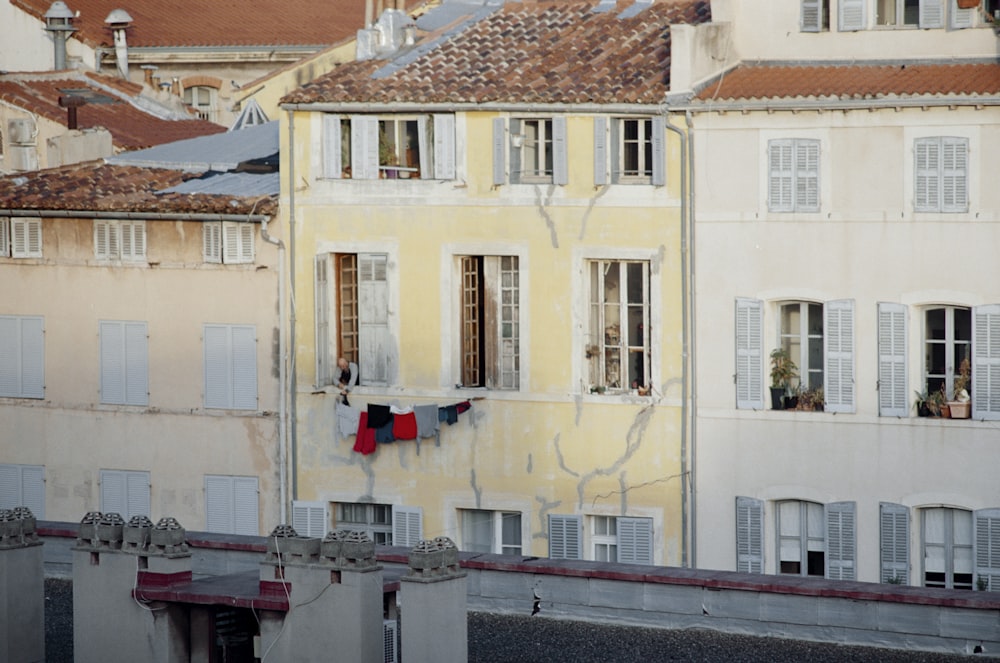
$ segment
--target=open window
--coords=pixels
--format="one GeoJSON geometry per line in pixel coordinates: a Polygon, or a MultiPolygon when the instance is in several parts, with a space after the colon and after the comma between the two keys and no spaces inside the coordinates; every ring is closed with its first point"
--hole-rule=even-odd
{"type": "Polygon", "coordinates": [[[461,348],[461,384],[466,387],[481,387],[512,390],[518,389],[520,378],[520,287],[519,258],[515,256],[460,256],[458,260],[461,273],[461,315],[460,326],[461,348]]]}

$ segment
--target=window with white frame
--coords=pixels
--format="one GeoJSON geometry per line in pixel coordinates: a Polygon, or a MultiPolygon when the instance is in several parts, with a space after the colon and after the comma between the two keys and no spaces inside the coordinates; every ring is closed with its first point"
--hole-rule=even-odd
{"type": "Polygon", "coordinates": [[[388,255],[384,253],[337,253],[317,255],[315,267],[316,344],[317,348],[317,385],[333,384],[339,376],[336,366],[336,357],[342,357],[359,366],[359,384],[388,385],[391,350],[389,300],[388,255]]]}
{"type": "Polygon", "coordinates": [[[126,261],[143,261],[146,256],[146,232],[145,221],[105,220],[94,220],[94,240],[95,258],[99,260],[126,261]]]}
{"type": "Polygon", "coordinates": [[[460,256],[457,260],[461,276],[460,301],[461,374],[460,382],[463,386],[515,390],[519,387],[520,365],[520,305],[519,260],[518,256],[460,256]]]}
{"type": "Polygon", "coordinates": [[[824,381],[824,307],[822,303],[802,302],[791,302],[780,305],[780,325],[779,329],[780,347],[788,353],[798,368],[799,374],[798,386],[808,389],[822,388],[824,381]]]}
{"type": "Polygon", "coordinates": [[[799,139],[776,139],[768,141],[768,208],[770,212],[797,212],[804,213],[820,211],[820,177],[819,170],[820,140],[797,138],[799,139]]]}
{"type": "Polygon", "coordinates": [[[25,218],[14,217],[10,218],[0,218],[0,256],[15,258],[37,258],[42,257],[42,229],[41,220],[36,218],[25,218]]]}
{"type": "Polygon", "coordinates": [[[800,30],[806,32],[817,32],[829,30],[829,0],[800,0],[800,30]]]}
{"type": "Polygon", "coordinates": [[[323,121],[323,172],[325,177],[336,179],[425,179],[450,180],[455,178],[455,118],[453,114],[426,114],[391,116],[365,115],[344,116],[325,113],[323,121]]]}
{"type": "Polygon", "coordinates": [[[44,318],[37,316],[5,316],[0,316],[0,397],[25,398],[45,398],[44,374],[44,318]]]}
{"type": "Polygon", "coordinates": [[[510,118],[509,123],[503,118],[495,118],[493,126],[493,185],[498,186],[507,182],[506,159],[509,154],[509,180],[511,184],[538,184],[551,183],[564,186],[568,181],[568,164],[566,122],[566,117],[510,118]]]}
{"type": "Polygon", "coordinates": [[[183,96],[186,103],[196,110],[199,118],[212,122],[215,122],[217,118],[217,90],[209,86],[191,86],[184,89],[183,96]]]}
{"type": "MultiPolygon", "coordinates": [[[[961,371],[963,360],[971,363],[972,351],[972,309],[942,305],[924,310],[924,355],[925,389],[929,395],[942,390],[949,401],[954,398],[955,381],[961,371]]],[[[975,393],[970,379],[966,387],[969,394],[975,393]]]]}
{"type": "Polygon", "coordinates": [[[257,346],[255,325],[204,324],[203,330],[204,362],[204,403],[206,408],[257,410],[257,346]]]}
{"type": "Polygon", "coordinates": [[[205,487],[206,531],[213,532],[257,536],[259,532],[259,511],[258,478],[249,476],[205,475],[205,487]]]}
{"type": "Polygon", "coordinates": [[[520,555],[522,550],[521,514],[517,512],[466,509],[460,511],[462,531],[462,550],[471,552],[520,555]]]}
{"type": "Polygon", "coordinates": [[[623,563],[646,564],[653,564],[652,518],[601,516],[591,516],[591,547],[594,560],[623,563]]]}
{"type": "Polygon", "coordinates": [[[101,321],[99,325],[100,339],[100,386],[102,403],[125,405],[148,405],[148,337],[146,322],[122,321],[101,321]]]}
{"type": "Polygon", "coordinates": [[[651,381],[651,357],[649,336],[650,322],[650,262],[642,260],[591,260],[587,262],[589,303],[589,336],[587,342],[586,355],[589,361],[591,392],[618,391],[647,388],[651,381]]]}
{"type": "Polygon", "coordinates": [[[915,177],[914,208],[917,212],[960,213],[968,211],[968,161],[969,143],[967,138],[945,136],[914,139],[914,173],[915,177]]]}
{"type": "Polygon", "coordinates": [[[45,519],[44,466],[38,465],[8,464],[0,464],[0,509],[13,509],[26,506],[37,519],[45,519]]]}
{"type": "MultiPolygon", "coordinates": [[[[876,25],[882,27],[903,28],[907,27],[932,28],[944,28],[945,10],[945,0],[875,0],[876,12],[876,25]]],[[[859,3],[862,0],[852,0],[859,3]]]]}
{"type": "Polygon", "coordinates": [[[202,226],[203,232],[203,258],[205,262],[233,264],[254,262],[255,252],[255,226],[251,223],[223,222],[204,222],[202,226]]]}
{"type": "Polygon", "coordinates": [[[662,121],[655,118],[614,118],[594,117],[594,139],[595,143],[594,164],[595,185],[608,184],[607,168],[610,162],[611,184],[650,184],[661,186],[665,184],[665,131],[662,121]],[[610,124],[610,140],[607,132],[610,124]]]}
{"type": "Polygon", "coordinates": [[[921,543],[923,550],[923,586],[956,589],[973,589],[973,515],[971,511],[960,509],[939,507],[921,508],[921,543]]]}
{"type": "Polygon", "coordinates": [[[146,471],[112,470],[101,469],[100,476],[101,511],[105,513],[118,513],[126,522],[135,516],[150,516],[150,474],[146,471]]]}
{"type": "Polygon", "coordinates": [[[777,502],[778,562],[778,574],[823,576],[825,567],[825,542],[822,504],[792,500],[777,502]]]}
{"type": "Polygon", "coordinates": [[[418,507],[407,507],[398,505],[363,503],[336,503],[334,528],[343,530],[365,532],[377,545],[414,546],[423,538],[422,521],[422,509],[418,507]]]}

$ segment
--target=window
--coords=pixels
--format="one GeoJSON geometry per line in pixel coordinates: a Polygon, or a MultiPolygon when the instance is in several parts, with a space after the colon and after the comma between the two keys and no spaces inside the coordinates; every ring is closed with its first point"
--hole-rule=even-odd
{"type": "Polygon", "coordinates": [[[590,334],[587,349],[591,387],[591,391],[618,390],[647,387],[651,381],[649,333],[650,299],[649,261],[592,260],[588,262],[590,334]]]}
{"type": "Polygon", "coordinates": [[[782,139],[768,141],[769,180],[768,193],[768,208],[770,212],[820,212],[819,167],[820,141],[808,139],[782,139]]]}
{"type": "Polygon", "coordinates": [[[42,228],[40,219],[19,218],[14,217],[9,219],[0,218],[0,256],[16,258],[35,258],[42,257],[42,228]]]}
{"type": "Polygon", "coordinates": [[[415,546],[423,538],[422,525],[422,509],[418,507],[407,507],[384,504],[358,503],[338,503],[335,510],[336,516],[335,528],[344,530],[365,532],[377,545],[415,546]]]}
{"type": "Polygon", "coordinates": [[[548,518],[549,532],[549,557],[555,559],[582,559],[582,516],[556,515],[550,514],[548,518]]]}
{"type": "MultiPolygon", "coordinates": [[[[854,580],[855,576],[855,506],[853,502],[841,502],[824,505],[812,502],[793,500],[776,502],[778,569],[779,574],[826,577],[832,579],[854,580]]],[[[745,516],[738,511],[737,528],[737,539],[739,544],[741,528],[747,531],[749,522],[745,519],[741,522],[741,515],[746,518],[753,514],[749,509],[745,516]]],[[[743,542],[753,541],[744,536],[743,542]]],[[[743,504],[749,507],[753,502],[743,504]]]]}
{"type": "Polygon", "coordinates": [[[199,118],[212,122],[215,122],[217,118],[216,99],[217,92],[214,88],[206,86],[192,86],[184,89],[184,101],[196,110],[199,118]]]}
{"type": "Polygon", "coordinates": [[[101,494],[101,511],[105,513],[118,513],[126,522],[135,516],[150,516],[150,472],[140,471],[101,470],[100,474],[101,494]]]}
{"type": "Polygon", "coordinates": [[[504,118],[495,118],[493,128],[493,182],[496,187],[505,183],[505,157],[509,143],[510,184],[538,184],[551,183],[564,186],[568,181],[568,171],[566,121],[564,117],[550,118],[522,118],[510,119],[508,137],[504,118]]]}
{"type": "Polygon", "coordinates": [[[347,117],[326,113],[323,124],[323,139],[324,177],[338,179],[427,179],[450,180],[455,178],[455,117],[449,114],[394,116],[356,115],[347,117]]]}
{"type": "Polygon", "coordinates": [[[27,507],[37,519],[45,519],[44,467],[38,465],[0,464],[0,509],[13,509],[19,507],[27,507]]]}
{"type": "Polygon", "coordinates": [[[880,503],[880,561],[881,565],[880,582],[909,585],[909,539],[910,535],[909,518],[909,509],[903,505],[888,503],[880,503]]]}
{"type": "Polygon", "coordinates": [[[973,519],[971,511],[949,508],[937,507],[921,509],[921,538],[923,550],[923,562],[924,586],[954,589],[973,589],[973,519]]]}
{"type": "Polygon", "coordinates": [[[102,260],[140,261],[145,260],[146,252],[145,221],[112,221],[94,220],[94,235],[95,259],[102,260]]]}
{"type": "Polygon", "coordinates": [[[99,325],[100,334],[101,402],[108,404],[133,405],[148,405],[148,345],[147,326],[145,322],[101,321],[99,325]]]}
{"type": "MultiPolygon", "coordinates": [[[[665,185],[665,136],[662,122],[653,118],[611,118],[611,146],[611,182],[615,184],[652,184],[660,186],[665,185]]],[[[603,185],[607,183],[608,148],[607,125],[609,121],[601,116],[594,119],[595,161],[595,185],[603,185]]]]}
{"type": "Polygon", "coordinates": [[[44,321],[43,317],[19,316],[0,316],[0,397],[29,398],[44,398],[44,321]]]}
{"type": "Polygon", "coordinates": [[[800,30],[806,32],[817,32],[824,31],[829,29],[829,9],[828,0],[800,0],[800,30]]]}
{"type": "Polygon", "coordinates": [[[592,527],[591,544],[595,561],[641,564],[653,564],[652,535],[652,518],[644,518],[602,516],[591,516],[592,527]]]}
{"type": "Polygon", "coordinates": [[[960,213],[968,211],[968,139],[953,137],[916,138],[914,146],[915,197],[914,208],[916,212],[960,213]]]}
{"type": "MultiPolygon", "coordinates": [[[[972,339],[972,314],[970,309],[953,307],[937,307],[925,310],[925,350],[924,355],[925,385],[928,395],[943,389],[950,399],[954,394],[954,383],[963,360],[971,359],[972,339]]],[[[971,384],[965,388],[971,395],[974,391],[971,384]]]]}
{"type": "Polygon", "coordinates": [[[334,383],[336,378],[335,362],[337,356],[359,365],[359,384],[388,384],[390,359],[388,259],[386,253],[339,253],[319,255],[316,260],[316,316],[317,382],[321,385],[334,383]]]}
{"type": "MultiPolygon", "coordinates": [[[[944,28],[944,0],[876,0],[876,25],[883,27],[895,27],[944,28]]],[[[858,3],[862,0],[854,0],[858,3]]]]}
{"type": "Polygon", "coordinates": [[[461,384],[466,387],[482,387],[515,390],[519,388],[520,360],[520,315],[519,260],[517,256],[463,256],[458,259],[461,276],[461,314],[460,327],[462,362],[461,384]]]}
{"type": "Polygon", "coordinates": [[[255,254],[255,226],[250,223],[224,222],[204,222],[202,226],[203,232],[203,257],[205,262],[234,264],[239,263],[253,263],[255,254]]]}
{"type": "Polygon", "coordinates": [[[203,329],[205,392],[204,403],[206,408],[237,409],[255,410],[257,406],[257,354],[255,326],[249,325],[231,325],[205,324],[203,329]]]}
{"type": "Polygon", "coordinates": [[[618,560],[617,518],[608,516],[592,516],[592,532],[591,540],[593,551],[593,560],[598,561],[609,561],[614,562],[618,560]]]}
{"type": "Polygon", "coordinates": [[[462,550],[472,552],[520,555],[522,551],[521,514],[517,512],[489,511],[485,510],[460,510],[462,526],[462,550]]]}
{"type": "Polygon", "coordinates": [[[258,477],[205,475],[206,531],[213,532],[257,536],[259,532],[258,497],[258,477]]]}

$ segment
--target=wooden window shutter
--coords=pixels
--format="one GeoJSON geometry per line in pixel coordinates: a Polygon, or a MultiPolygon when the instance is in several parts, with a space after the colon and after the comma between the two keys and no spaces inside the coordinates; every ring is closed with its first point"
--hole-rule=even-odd
{"type": "Polygon", "coordinates": [[[608,148],[607,126],[608,122],[607,118],[603,117],[594,117],[594,182],[595,186],[601,186],[607,184],[608,178],[607,168],[608,148]]]}
{"type": "Polygon", "coordinates": [[[492,168],[493,186],[501,186],[506,182],[505,165],[506,139],[505,122],[504,118],[494,118],[492,124],[492,139],[493,143],[492,156],[492,168]]]}
{"type": "Polygon", "coordinates": [[[322,502],[292,501],[292,524],[295,531],[300,537],[323,538],[327,532],[327,514],[326,503],[322,502]]]}
{"type": "Polygon", "coordinates": [[[239,262],[240,254],[239,246],[240,240],[239,224],[232,222],[223,222],[223,247],[224,257],[223,262],[230,264],[235,264],[239,262]]]}
{"type": "Polygon", "coordinates": [[[11,218],[11,248],[10,253],[11,257],[23,258],[42,257],[42,228],[40,219],[16,218],[11,218]]]}
{"type": "Polygon", "coordinates": [[[553,157],[553,183],[557,185],[566,185],[568,182],[568,159],[567,126],[566,118],[562,116],[553,117],[552,125],[553,137],[552,135],[553,157]]]}
{"type": "Polygon", "coordinates": [[[622,137],[625,133],[622,126],[625,120],[617,118],[611,121],[610,132],[610,145],[611,155],[610,159],[611,175],[611,183],[619,183],[622,173],[622,163],[624,156],[623,141],[622,137]]]}
{"type": "Polygon", "coordinates": [[[880,416],[908,417],[906,340],[907,336],[907,309],[903,304],[880,302],[878,306],[878,334],[879,372],[878,387],[880,416]]]}
{"type": "Polygon", "coordinates": [[[233,527],[233,500],[232,477],[205,475],[205,484],[206,532],[232,533],[233,527]]]}
{"type": "Polygon", "coordinates": [[[820,144],[819,140],[796,140],[794,144],[795,172],[794,178],[795,194],[794,209],[799,212],[818,212],[820,208],[820,188],[819,165],[820,144]]]}
{"type": "Polygon", "coordinates": [[[351,146],[352,178],[357,179],[379,179],[379,140],[378,119],[374,116],[356,115],[351,117],[351,146]]]}
{"type": "Polygon", "coordinates": [[[388,262],[386,254],[358,254],[358,315],[359,337],[359,368],[360,374],[368,384],[387,384],[389,377],[389,358],[390,344],[388,310],[389,306],[389,297],[387,273],[388,262]]]}
{"type": "Polygon", "coordinates": [[[986,591],[1000,591],[1000,508],[994,508],[974,511],[974,542],[975,578],[973,582],[977,583],[983,578],[987,584],[986,591]]]}
{"type": "Polygon", "coordinates": [[[392,505],[392,513],[393,545],[397,546],[412,547],[416,545],[423,539],[422,518],[422,508],[392,505]]]}
{"type": "Polygon", "coordinates": [[[938,138],[922,138],[916,140],[914,146],[914,174],[915,178],[914,193],[914,209],[918,212],[933,212],[938,210],[940,203],[940,180],[941,146],[938,138]]]}
{"type": "Polygon", "coordinates": [[[646,518],[618,517],[617,521],[618,541],[618,563],[647,564],[653,564],[652,535],[652,519],[646,518]]]}
{"type": "Polygon", "coordinates": [[[905,505],[882,502],[880,506],[880,583],[896,582],[905,585],[909,585],[909,509],[905,505]]]}
{"type": "Polygon", "coordinates": [[[941,148],[941,189],[942,193],[941,208],[942,212],[952,212],[963,213],[968,211],[968,138],[943,137],[941,148]]]}
{"type": "Polygon", "coordinates": [[[258,479],[254,477],[233,477],[233,496],[234,514],[233,533],[237,534],[255,536],[259,535],[258,492],[258,479]]]}
{"type": "Polygon", "coordinates": [[[980,420],[1000,420],[1000,304],[973,307],[972,372],[972,418],[980,420]]]}
{"type": "Polygon", "coordinates": [[[827,579],[844,580],[854,580],[856,575],[855,569],[856,559],[856,506],[854,502],[835,502],[825,505],[827,554],[825,558],[826,562],[826,575],[827,579]]]}
{"type": "Polygon", "coordinates": [[[764,505],[761,500],[745,497],[736,497],[736,542],[737,572],[763,574],[763,519],[764,505]]]}
{"type": "Polygon", "coordinates": [[[866,26],[866,5],[864,0],[840,0],[838,4],[839,22],[839,31],[855,31],[864,30],[866,26]]]}
{"type": "Polygon", "coordinates": [[[664,121],[662,118],[653,118],[651,123],[652,127],[652,184],[655,186],[665,186],[666,182],[666,147],[664,121]]]}
{"type": "Polygon", "coordinates": [[[822,2],[825,0],[800,0],[800,30],[804,32],[818,32],[822,30],[822,2]]]}
{"type": "MultiPolygon", "coordinates": [[[[453,180],[456,176],[456,139],[455,116],[451,114],[434,114],[433,119],[433,135],[434,143],[433,166],[433,178],[441,180],[453,180]]],[[[427,172],[422,167],[422,173],[427,172]]],[[[423,177],[430,177],[426,173],[423,177]]]]}
{"type": "Polygon", "coordinates": [[[793,183],[792,140],[769,140],[768,147],[769,177],[768,196],[768,206],[770,212],[793,212],[793,183]]]}
{"type": "Polygon", "coordinates": [[[826,412],[854,412],[855,407],[854,398],[855,387],[854,380],[854,300],[837,300],[826,303],[824,307],[824,367],[825,379],[824,394],[826,402],[826,412]]]}
{"type": "Polygon", "coordinates": [[[943,0],[919,0],[919,27],[923,29],[926,28],[944,28],[944,4],[943,0]]]}
{"type": "Polygon", "coordinates": [[[555,559],[582,559],[582,515],[554,515],[550,514],[548,519],[549,531],[549,557],[555,559]]]}
{"type": "Polygon", "coordinates": [[[763,341],[762,322],[762,302],[758,300],[737,298],[736,303],[736,388],[737,409],[764,409],[764,390],[763,386],[764,372],[762,345],[763,341]]]}
{"type": "Polygon", "coordinates": [[[481,298],[483,294],[482,258],[464,255],[460,260],[461,272],[461,312],[462,384],[466,386],[483,386],[482,366],[483,362],[482,351],[484,331],[483,327],[481,298]]]}
{"type": "Polygon", "coordinates": [[[207,263],[222,263],[222,222],[205,222],[202,224],[203,244],[203,260],[207,263]]]}
{"type": "Polygon", "coordinates": [[[341,116],[327,113],[322,115],[323,163],[322,173],[324,177],[334,179],[341,179],[344,168],[342,161],[341,116]]]}

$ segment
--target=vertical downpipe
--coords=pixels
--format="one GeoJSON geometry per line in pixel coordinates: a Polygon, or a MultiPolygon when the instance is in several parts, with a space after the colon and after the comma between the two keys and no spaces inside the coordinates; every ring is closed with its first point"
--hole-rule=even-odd
{"type": "Polygon", "coordinates": [[[295,155],[294,110],[287,110],[288,123],[289,157],[288,163],[289,183],[289,245],[290,283],[289,340],[290,374],[289,380],[291,435],[291,501],[298,499],[297,484],[297,382],[296,359],[296,277],[295,240],[296,236],[295,221],[295,155]]]}

